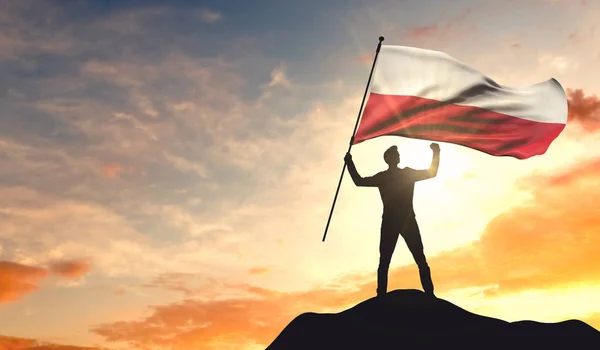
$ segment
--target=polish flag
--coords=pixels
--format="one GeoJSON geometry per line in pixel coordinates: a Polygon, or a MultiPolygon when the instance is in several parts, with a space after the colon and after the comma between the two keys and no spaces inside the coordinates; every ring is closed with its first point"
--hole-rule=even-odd
{"type": "Polygon", "coordinates": [[[568,110],[566,94],[557,80],[552,79],[533,85],[521,87],[509,87],[500,85],[469,66],[442,52],[421,49],[410,47],[382,45],[376,64],[369,95],[353,144],[384,135],[392,135],[457,144],[481,151],[494,156],[511,156],[521,160],[545,153],[552,142],[565,128],[568,110]]]}

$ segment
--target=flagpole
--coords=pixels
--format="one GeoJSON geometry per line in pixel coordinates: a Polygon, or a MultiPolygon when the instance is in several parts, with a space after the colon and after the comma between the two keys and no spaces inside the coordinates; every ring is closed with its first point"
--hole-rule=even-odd
{"type": "MultiPolygon", "coordinates": [[[[380,36],[372,66],[359,111],[351,138],[350,139],[349,147],[347,153],[349,153],[352,147],[354,140],[356,131],[358,127],[360,119],[364,105],[365,100],[369,89],[370,83],[377,59],[384,37],[380,36]]],[[[335,194],[334,199],[332,204],[324,234],[322,240],[324,242],[326,238],[327,233],[337,198],[344,174],[346,167],[346,163],[344,162],[342,170],[335,194]]]]}

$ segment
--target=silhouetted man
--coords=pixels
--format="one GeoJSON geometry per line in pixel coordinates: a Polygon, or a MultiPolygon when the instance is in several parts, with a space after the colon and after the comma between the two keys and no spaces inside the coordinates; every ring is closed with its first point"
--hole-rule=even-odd
{"type": "Polygon", "coordinates": [[[388,165],[388,169],[373,176],[364,178],[359,175],[353,162],[351,154],[347,153],[344,159],[347,165],[350,174],[356,186],[378,187],[383,204],[383,209],[380,244],[380,257],[378,271],[378,279],[377,296],[383,296],[387,291],[388,270],[399,235],[403,237],[418,266],[422,286],[425,292],[433,296],[434,289],[430,274],[430,270],[425,257],[421,238],[413,207],[413,196],[415,182],[435,177],[438,171],[440,151],[438,143],[432,143],[430,146],[433,152],[433,158],[428,170],[416,170],[408,167],[399,169],[398,165],[400,160],[398,151],[396,146],[392,146],[384,152],[383,158],[388,165]]]}

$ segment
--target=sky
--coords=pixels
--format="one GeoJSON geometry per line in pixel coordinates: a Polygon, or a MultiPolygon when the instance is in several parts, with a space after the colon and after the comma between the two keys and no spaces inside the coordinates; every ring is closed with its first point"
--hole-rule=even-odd
{"type": "MultiPolygon", "coordinates": [[[[386,37],[384,43],[444,51],[506,86],[524,86],[555,78],[566,89],[570,106],[567,127],[544,154],[523,160],[491,156],[464,147],[442,143],[438,177],[416,184],[414,204],[437,295],[471,312],[512,321],[528,319],[547,323],[579,318],[600,330],[600,217],[596,204],[600,196],[600,38],[595,18],[600,17],[600,2],[586,0],[330,1],[52,1],[0,1],[0,282],[0,349],[83,349],[264,349],[295,316],[305,312],[338,312],[375,295],[381,206],[377,190],[356,187],[345,176],[325,243],[321,240],[380,34],[386,37]]],[[[427,168],[432,157],[428,141],[385,136],[353,146],[352,155],[359,171],[364,177],[385,169],[382,152],[393,144],[399,146],[402,167],[427,168]]],[[[420,289],[417,269],[407,248],[400,240],[391,264],[389,289],[420,289]]]]}

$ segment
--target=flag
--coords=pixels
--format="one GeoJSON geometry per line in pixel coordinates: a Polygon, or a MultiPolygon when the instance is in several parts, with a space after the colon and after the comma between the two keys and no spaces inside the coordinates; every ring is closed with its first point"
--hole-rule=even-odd
{"type": "Polygon", "coordinates": [[[537,84],[520,87],[502,86],[464,63],[442,52],[409,47],[382,45],[378,58],[366,105],[358,128],[352,143],[356,144],[379,136],[392,135],[457,144],[481,151],[494,156],[511,156],[521,160],[544,153],[566,126],[568,109],[566,95],[560,83],[553,78],[537,84]]]}

